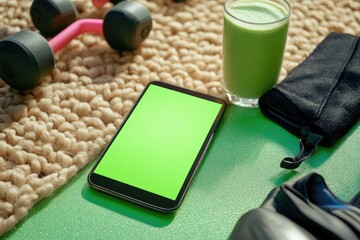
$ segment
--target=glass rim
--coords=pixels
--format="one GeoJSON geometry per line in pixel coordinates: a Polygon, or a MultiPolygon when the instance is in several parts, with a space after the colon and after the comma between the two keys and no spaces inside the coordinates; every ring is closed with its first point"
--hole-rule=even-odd
{"type": "Polygon", "coordinates": [[[286,0],[279,0],[286,4],[288,8],[287,14],[285,16],[278,20],[269,22],[254,22],[248,21],[241,19],[240,18],[235,16],[228,11],[227,6],[228,2],[232,0],[226,0],[224,6],[224,11],[233,18],[237,20],[247,24],[258,25],[267,25],[279,23],[284,21],[289,18],[292,12],[292,7],[290,3],[286,0]]]}

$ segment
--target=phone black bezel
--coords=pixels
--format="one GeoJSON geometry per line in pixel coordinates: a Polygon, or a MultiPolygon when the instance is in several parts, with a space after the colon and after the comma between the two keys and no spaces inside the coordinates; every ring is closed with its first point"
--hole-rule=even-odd
{"type": "Polygon", "coordinates": [[[147,85],[132,108],[124,119],[121,125],[92,168],[88,176],[88,182],[90,186],[98,190],[152,209],[161,212],[167,213],[176,210],[180,205],[193,177],[197,170],[205,154],[212,137],[224,113],[226,106],[225,102],[221,99],[213,96],[204,94],[159,81],[153,81],[147,85]],[[196,157],[178,194],[177,198],[174,200],[169,199],[142,189],[117,181],[95,173],[94,171],[104,155],[125,124],[140,101],[141,101],[142,97],[150,85],[155,85],[190,95],[221,104],[221,108],[218,113],[196,157]]]}

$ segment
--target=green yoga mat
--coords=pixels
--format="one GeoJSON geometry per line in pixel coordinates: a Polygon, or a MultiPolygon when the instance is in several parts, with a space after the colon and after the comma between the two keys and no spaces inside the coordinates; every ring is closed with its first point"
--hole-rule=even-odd
{"type": "Polygon", "coordinates": [[[280,127],[263,116],[258,109],[242,109],[231,105],[227,110],[204,160],[192,183],[181,207],[173,214],[161,214],[103,194],[89,188],[86,178],[91,166],[84,168],[72,180],[53,195],[44,199],[31,210],[29,216],[3,237],[6,239],[81,239],[226,239],[229,235],[239,217],[247,211],[260,205],[271,189],[285,182],[295,180],[313,171],[317,172],[323,175],[330,189],[341,199],[347,201],[360,190],[360,172],[359,155],[360,131],[357,124],[331,149],[319,148],[316,154],[306,161],[296,170],[284,170],[279,167],[280,160],[284,157],[298,153],[298,139],[280,127]]]}

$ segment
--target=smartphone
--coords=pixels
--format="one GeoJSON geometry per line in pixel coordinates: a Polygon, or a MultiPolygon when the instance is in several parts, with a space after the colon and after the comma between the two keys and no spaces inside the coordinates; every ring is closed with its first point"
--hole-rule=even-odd
{"type": "Polygon", "coordinates": [[[225,102],[219,98],[203,94],[161,82],[156,81],[148,84],[114,136],[88,175],[88,181],[90,186],[96,189],[115,196],[152,209],[161,212],[171,212],[179,207],[186,193],[192,179],[197,170],[225,110],[225,102]]]}

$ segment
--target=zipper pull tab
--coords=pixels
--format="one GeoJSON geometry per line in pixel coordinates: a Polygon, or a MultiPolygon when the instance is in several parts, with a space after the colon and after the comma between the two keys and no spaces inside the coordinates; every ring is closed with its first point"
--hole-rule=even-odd
{"type": "Polygon", "coordinates": [[[283,159],[280,165],[280,167],[287,169],[294,169],[298,167],[299,167],[302,162],[310,157],[315,152],[320,141],[322,140],[323,136],[313,133],[309,131],[306,136],[300,139],[300,150],[298,154],[294,157],[287,157],[283,159]]]}

